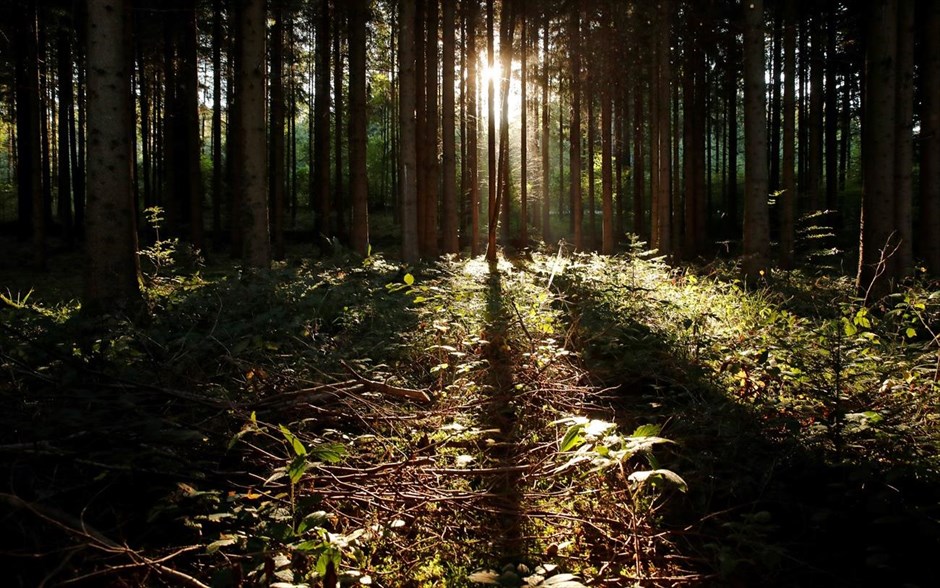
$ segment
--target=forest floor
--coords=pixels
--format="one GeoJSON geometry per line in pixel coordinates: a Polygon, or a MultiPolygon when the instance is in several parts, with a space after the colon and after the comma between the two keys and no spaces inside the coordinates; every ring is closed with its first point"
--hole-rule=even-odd
{"type": "Polygon", "coordinates": [[[295,261],[263,273],[230,266],[148,268],[148,315],[134,323],[118,315],[92,321],[78,312],[74,258],[58,257],[61,272],[39,277],[19,268],[0,268],[0,393],[5,409],[0,417],[0,560],[12,586],[65,585],[295,586],[366,585],[390,587],[473,586],[790,586],[935,586],[940,573],[925,556],[940,549],[940,388],[938,384],[940,294],[934,284],[915,284],[879,307],[867,308],[852,298],[847,280],[796,274],[775,276],[771,286],[748,288],[735,280],[733,268],[673,268],[641,251],[613,257],[571,253],[564,248],[501,258],[498,264],[456,258],[407,269],[378,257],[295,261]]]}

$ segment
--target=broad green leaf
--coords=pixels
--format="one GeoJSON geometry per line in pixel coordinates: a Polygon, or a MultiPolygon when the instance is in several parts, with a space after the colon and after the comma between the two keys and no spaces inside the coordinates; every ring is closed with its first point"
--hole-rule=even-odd
{"type": "Polygon", "coordinates": [[[307,450],[301,441],[284,425],[280,425],[279,428],[285,438],[291,445],[294,451],[297,456],[303,456],[307,454],[307,450]]]}
{"type": "Polygon", "coordinates": [[[655,469],[657,470],[638,471],[631,473],[628,478],[631,482],[642,483],[654,476],[663,478],[677,485],[680,491],[685,492],[688,490],[688,485],[678,474],[667,469],[655,469]]]}
{"type": "Polygon", "coordinates": [[[645,424],[640,426],[632,433],[631,437],[654,437],[659,435],[662,427],[660,425],[652,424],[645,424]]]}
{"type": "Polygon", "coordinates": [[[909,338],[915,338],[917,334],[916,330],[914,328],[910,327],[906,329],[906,336],[909,338]]]}
{"type": "Polygon", "coordinates": [[[570,427],[563,438],[560,444],[560,451],[566,452],[583,443],[585,439],[580,434],[584,427],[584,424],[575,424],[570,427]]]}
{"type": "Polygon", "coordinates": [[[415,280],[414,276],[412,274],[408,273],[404,276],[403,280],[406,285],[410,286],[414,284],[415,280]]]}
{"type": "Polygon", "coordinates": [[[348,453],[346,446],[341,443],[335,442],[325,442],[314,445],[311,449],[313,456],[316,460],[328,463],[337,463],[343,460],[348,453]]]}
{"type": "Polygon", "coordinates": [[[223,535],[220,539],[211,543],[206,547],[206,551],[208,554],[212,554],[222,547],[231,545],[235,544],[238,540],[236,536],[228,535],[223,535]]]}
{"type": "Polygon", "coordinates": [[[851,337],[855,335],[858,331],[858,330],[854,323],[843,317],[843,328],[844,332],[847,337],[851,337]]]}

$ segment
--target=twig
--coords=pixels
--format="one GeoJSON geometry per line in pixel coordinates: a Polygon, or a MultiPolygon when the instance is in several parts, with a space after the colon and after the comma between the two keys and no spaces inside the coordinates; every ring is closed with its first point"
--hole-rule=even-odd
{"type": "Polygon", "coordinates": [[[344,361],[341,361],[343,366],[357,381],[373,391],[380,393],[384,395],[407,399],[427,403],[431,401],[430,395],[424,390],[413,389],[400,387],[368,379],[358,373],[344,361]]]}

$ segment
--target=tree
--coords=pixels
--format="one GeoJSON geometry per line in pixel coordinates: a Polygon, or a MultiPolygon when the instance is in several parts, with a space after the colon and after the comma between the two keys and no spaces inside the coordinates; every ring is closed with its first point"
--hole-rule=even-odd
{"type": "Polygon", "coordinates": [[[271,249],[269,231],[266,152],[265,81],[265,19],[264,0],[245,0],[238,5],[237,13],[238,35],[241,39],[241,52],[235,90],[239,101],[236,139],[243,146],[239,150],[240,159],[233,164],[241,170],[241,183],[235,189],[240,191],[242,208],[240,215],[244,231],[242,258],[244,262],[253,267],[268,268],[271,262],[271,249]]]}
{"type": "Polygon", "coordinates": [[[19,233],[23,240],[31,235],[33,243],[34,266],[44,270],[46,262],[45,239],[45,220],[42,190],[42,158],[41,147],[43,140],[40,122],[40,100],[39,59],[37,33],[37,9],[34,1],[29,1],[22,13],[17,28],[17,49],[23,53],[16,61],[17,143],[19,233]]]}
{"type": "Polygon", "coordinates": [[[781,212],[780,245],[780,264],[785,270],[793,266],[795,227],[796,195],[795,160],[795,115],[796,103],[795,99],[796,83],[796,27],[795,0],[787,0],[783,37],[783,61],[784,79],[783,98],[782,193],[780,200],[781,212]]]}
{"type": "Polygon", "coordinates": [[[583,215],[581,187],[581,91],[580,87],[581,65],[580,1],[574,1],[572,5],[568,23],[569,47],[569,62],[571,81],[571,97],[569,130],[570,190],[570,196],[572,219],[574,230],[574,248],[580,251],[583,247],[582,228],[582,219],[583,215]]]}
{"type": "Polygon", "coordinates": [[[126,8],[124,0],[88,0],[88,99],[88,154],[87,173],[88,193],[86,215],[86,264],[83,303],[83,311],[93,314],[112,312],[136,312],[142,301],[139,286],[139,271],[131,170],[133,164],[131,144],[132,124],[129,61],[125,42],[126,8]]]}
{"type": "Polygon", "coordinates": [[[467,205],[470,210],[471,232],[470,236],[471,254],[472,258],[479,255],[480,242],[480,215],[478,130],[477,73],[478,57],[476,47],[476,31],[479,9],[479,0],[468,0],[467,5],[466,45],[467,63],[467,99],[466,150],[467,158],[463,164],[467,169],[468,186],[464,188],[467,195],[467,205]]]}
{"type": "Polygon", "coordinates": [[[368,8],[368,0],[352,0],[349,6],[349,83],[350,105],[349,132],[350,187],[353,214],[352,233],[352,248],[364,257],[369,254],[369,228],[367,166],[367,123],[366,46],[367,40],[366,27],[369,15],[368,8]]]}
{"type": "Polygon", "coordinates": [[[443,43],[442,66],[443,70],[441,91],[442,97],[442,142],[443,176],[442,180],[443,210],[443,253],[457,253],[459,249],[456,172],[455,110],[456,106],[455,97],[455,0],[443,0],[443,43]]]}
{"type": "Polygon", "coordinates": [[[418,242],[417,190],[416,119],[416,95],[417,87],[415,60],[415,5],[411,2],[400,2],[399,7],[399,86],[400,104],[399,108],[400,142],[400,176],[401,204],[402,258],[407,263],[416,263],[419,257],[418,242]]]}
{"type": "Polygon", "coordinates": [[[867,301],[879,300],[891,290],[890,280],[893,276],[892,257],[898,244],[898,237],[894,225],[894,177],[896,138],[895,116],[896,112],[897,26],[898,0],[879,0],[869,7],[867,16],[866,79],[866,100],[863,115],[863,168],[864,184],[861,219],[859,263],[856,286],[867,301]]]}
{"type": "MultiPolygon", "coordinates": [[[[602,225],[602,254],[613,254],[614,241],[613,202],[612,198],[613,190],[612,159],[612,97],[610,92],[613,70],[612,63],[603,62],[601,102],[602,168],[602,208],[603,212],[602,225]]],[[[602,3],[603,12],[601,33],[605,48],[609,47],[612,41],[611,7],[609,1],[602,3]]]]}
{"type": "MultiPolygon", "coordinates": [[[[486,253],[486,260],[490,263],[495,263],[496,259],[495,227],[498,217],[497,196],[496,143],[495,120],[495,81],[492,76],[488,76],[487,91],[487,133],[488,155],[487,173],[488,187],[488,237],[486,253]]],[[[494,17],[493,0],[486,0],[487,57],[487,68],[491,73],[494,69],[494,17]]]]}
{"type": "Polygon", "coordinates": [[[913,159],[913,125],[915,3],[909,1],[898,3],[898,34],[895,117],[896,125],[895,165],[894,170],[894,221],[897,232],[898,243],[896,255],[894,277],[900,280],[911,275],[913,269],[912,184],[913,159]]]}
{"type": "Polygon", "coordinates": [[[330,49],[330,19],[329,0],[320,0],[316,10],[315,27],[316,31],[315,64],[316,77],[313,120],[314,125],[313,150],[313,162],[311,194],[315,204],[315,238],[319,240],[333,236],[333,229],[330,184],[330,49]]]}
{"type": "Polygon", "coordinates": [[[285,178],[285,104],[283,74],[284,34],[285,8],[282,2],[276,0],[273,6],[273,24],[271,28],[270,67],[270,102],[269,183],[271,230],[273,245],[273,258],[282,261],[285,256],[284,232],[285,210],[284,182],[285,178]]]}
{"type": "Polygon", "coordinates": [[[923,76],[921,118],[922,124],[921,141],[920,194],[921,202],[920,248],[928,270],[935,275],[940,275],[940,2],[925,1],[926,14],[923,23],[923,52],[925,59],[922,65],[923,76]]]}
{"type": "Polygon", "coordinates": [[[763,0],[749,0],[743,3],[744,17],[744,109],[745,153],[745,204],[744,219],[743,268],[746,277],[754,281],[764,275],[768,267],[770,252],[769,229],[767,143],[764,38],[764,13],[763,0]]]}

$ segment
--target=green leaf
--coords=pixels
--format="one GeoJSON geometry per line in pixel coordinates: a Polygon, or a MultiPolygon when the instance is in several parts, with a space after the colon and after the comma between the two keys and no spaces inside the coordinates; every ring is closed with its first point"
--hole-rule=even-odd
{"type": "Polygon", "coordinates": [[[915,338],[917,334],[917,333],[915,329],[911,327],[910,327],[906,329],[905,333],[908,338],[915,338]]]}
{"type": "Polygon", "coordinates": [[[635,482],[639,484],[646,482],[651,477],[663,478],[677,485],[680,491],[685,492],[688,490],[688,485],[678,474],[667,469],[654,469],[656,470],[638,471],[634,472],[628,477],[629,481],[635,482]]]}
{"type": "Polygon", "coordinates": [[[346,446],[341,443],[335,442],[325,442],[314,445],[311,449],[313,456],[316,460],[328,463],[337,463],[343,460],[346,456],[348,452],[346,446]]]}
{"type": "Polygon", "coordinates": [[[580,434],[584,427],[584,424],[579,423],[571,426],[566,433],[560,444],[560,451],[564,452],[570,450],[586,441],[580,434]]]}
{"type": "Polygon", "coordinates": [[[292,484],[297,484],[309,467],[309,463],[307,460],[305,455],[297,455],[286,470],[292,484]]]}
{"type": "Polygon", "coordinates": [[[661,431],[662,427],[660,425],[652,424],[645,424],[638,427],[633,433],[630,437],[654,437],[659,435],[661,431]]]}
{"type": "Polygon", "coordinates": [[[851,337],[855,335],[858,331],[858,330],[854,323],[850,321],[846,318],[843,318],[843,328],[844,332],[847,337],[851,337]]]}
{"type": "Polygon", "coordinates": [[[206,553],[211,554],[217,551],[222,547],[232,545],[237,543],[237,537],[230,535],[222,535],[220,539],[209,544],[206,548],[206,553]]]}
{"type": "Polygon", "coordinates": [[[279,428],[288,443],[290,443],[294,451],[297,456],[304,456],[307,454],[307,450],[301,441],[284,425],[280,425],[279,428]]]}
{"type": "Polygon", "coordinates": [[[414,276],[412,274],[408,273],[404,276],[403,280],[406,285],[410,286],[414,284],[415,280],[414,276]]]}

